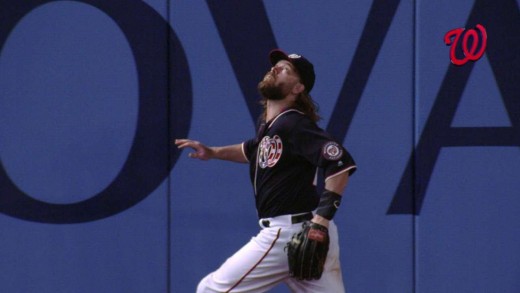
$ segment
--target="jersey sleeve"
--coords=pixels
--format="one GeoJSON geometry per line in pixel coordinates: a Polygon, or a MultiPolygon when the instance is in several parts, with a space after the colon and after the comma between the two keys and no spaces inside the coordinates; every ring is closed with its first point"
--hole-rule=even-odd
{"type": "Polygon", "coordinates": [[[253,153],[254,145],[256,141],[256,139],[251,139],[247,140],[242,143],[242,150],[244,155],[248,161],[251,161],[251,154],[253,153]]]}
{"type": "Polygon", "coordinates": [[[342,173],[347,172],[351,175],[355,172],[357,168],[356,163],[348,151],[329,134],[308,119],[303,119],[294,127],[292,138],[292,144],[295,152],[317,167],[322,168],[325,180],[329,179],[342,173]]]}
{"type": "Polygon", "coordinates": [[[262,119],[263,118],[259,117],[256,123],[256,127],[257,133],[256,137],[245,141],[242,144],[242,151],[248,161],[251,161],[251,157],[252,153],[254,153],[256,145],[257,144],[259,140],[258,136],[265,130],[266,124],[262,119]]]}

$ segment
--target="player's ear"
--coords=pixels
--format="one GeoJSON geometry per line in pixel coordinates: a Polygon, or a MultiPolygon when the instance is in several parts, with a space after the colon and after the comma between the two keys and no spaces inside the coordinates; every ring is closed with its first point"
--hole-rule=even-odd
{"type": "Polygon", "coordinates": [[[298,82],[297,82],[293,88],[293,93],[297,95],[298,95],[305,90],[305,86],[302,83],[298,82]]]}

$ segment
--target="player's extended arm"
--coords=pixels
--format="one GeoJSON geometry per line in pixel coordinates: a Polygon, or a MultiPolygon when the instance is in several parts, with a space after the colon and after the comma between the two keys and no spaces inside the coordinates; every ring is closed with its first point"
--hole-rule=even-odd
{"type": "MultiPolygon", "coordinates": [[[[348,183],[349,178],[349,174],[348,172],[344,172],[332,177],[325,181],[325,190],[330,191],[341,196],[344,191],[348,183]]],[[[312,220],[312,222],[314,222],[324,226],[327,227],[329,226],[329,220],[318,214],[316,214],[312,220]]],[[[339,207],[339,202],[338,205],[339,207]]]]}
{"type": "Polygon", "coordinates": [[[229,146],[211,147],[207,146],[197,141],[189,139],[175,139],[175,143],[179,149],[190,148],[194,150],[195,152],[188,153],[190,158],[196,158],[202,160],[217,159],[235,162],[243,163],[247,163],[248,161],[243,152],[242,148],[242,144],[228,145],[229,146]]]}

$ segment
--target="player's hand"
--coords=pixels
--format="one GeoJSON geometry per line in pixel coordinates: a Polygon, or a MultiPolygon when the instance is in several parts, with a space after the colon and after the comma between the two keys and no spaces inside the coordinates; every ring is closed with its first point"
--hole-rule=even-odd
{"type": "Polygon", "coordinates": [[[194,158],[202,160],[207,160],[211,159],[214,155],[214,154],[213,150],[209,147],[203,144],[198,141],[196,141],[188,139],[175,139],[174,143],[176,144],[179,149],[190,148],[194,150],[196,152],[192,152],[187,155],[191,158],[194,158]]]}

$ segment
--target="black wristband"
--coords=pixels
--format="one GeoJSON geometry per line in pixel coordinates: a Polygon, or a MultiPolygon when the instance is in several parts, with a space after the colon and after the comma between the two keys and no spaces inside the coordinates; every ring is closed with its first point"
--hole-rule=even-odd
{"type": "Polygon", "coordinates": [[[340,205],[342,196],[341,195],[331,191],[327,190],[325,190],[322,194],[316,213],[317,214],[327,219],[331,221],[340,205]]]}

